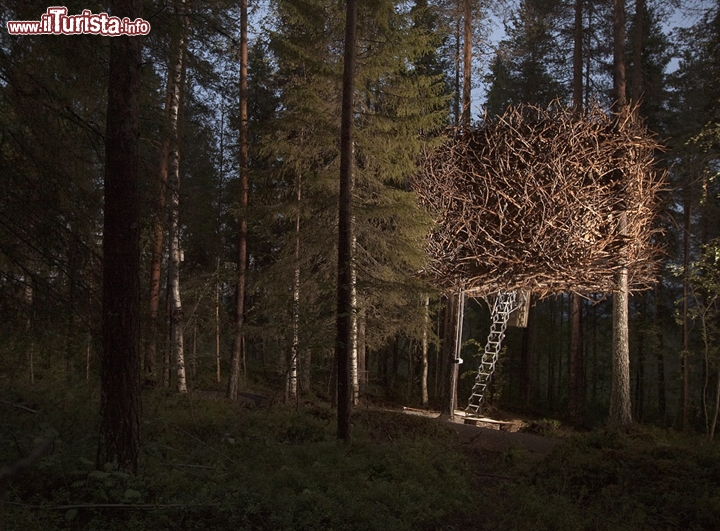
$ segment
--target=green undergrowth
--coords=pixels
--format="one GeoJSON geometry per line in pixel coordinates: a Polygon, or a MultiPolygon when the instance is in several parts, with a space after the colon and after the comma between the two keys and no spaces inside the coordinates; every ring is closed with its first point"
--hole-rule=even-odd
{"type": "Polygon", "coordinates": [[[480,438],[462,437],[444,423],[398,413],[358,409],[353,416],[353,442],[350,446],[336,442],[334,413],[324,404],[251,409],[227,402],[155,392],[144,395],[143,464],[137,477],[112,469],[94,470],[98,400],[97,392],[80,386],[63,391],[36,389],[2,394],[0,430],[0,463],[14,463],[49,436],[55,441],[50,452],[29,471],[8,486],[4,513],[4,529],[17,531],[74,529],[106,531],[219,530],[573,530],[716,530],[720,528],[720,456],[716,447],[695,439],[643,427],[628,433],[601,430],[565,437],[549,456],[515,448],[501,452],[485,451],[480,438]]]}
{"type": "Polygon", "coordinates": [[[689,438],[643,426],[628,433],[604,429],[571,437],[540,462],[519,461],[504,464],[506,473],[516,474],[516,480],[503,482],[485,499],[493,506],[491,522],[486,529],[529,529],[528,523],[533,522],[532,530],[563,531],[606,530],[610,531],[701,530],[720,530],[720,454],[716,446],[710,445],[698,438],[689,438]]]}
{"type": "Polygon", "coordinates": [[[35,404],[37,415],[17,408],[4,408],[15,424],[2,425],[2,462],[12,462],[48,435],[55,439],[53,451],[11,486],[6,499],[5,529],[31,530],[80,529],[109,531],[118,530],[401,530],[466,529],[474,515],[471,486],[464,455],[454,446],[455,434],[443,425],[394,413],[358,411],[354,417],[354,442],[349,446],[336,441],[334,415],[325,405],[249,410],[221,400],[200,400],[154,393],[145,396],[142,472],[134,477],[114,469],[94,470],[95,434],[95,402],[85,397],[67,397],[63,408],[45,406],[41,395],[22,402],[35,404]]]}

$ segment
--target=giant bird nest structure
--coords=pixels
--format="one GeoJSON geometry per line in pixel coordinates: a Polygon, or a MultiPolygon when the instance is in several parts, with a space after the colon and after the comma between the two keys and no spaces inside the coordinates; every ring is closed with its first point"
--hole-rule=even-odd
{"type": "Polygon", "coordinates": [[[424,153],[414,187],[422,202],[434,214],[437,224],[428,239],[427,247],[431,260],[426,272],[438,287],[451,292],[463,289],[483,295],[503,290],[524,289],[543,296],[564,291],[583,293],[613,291],[616,271],[623,266],[628,270],[630,290],[642,290],[653,283],[658,263],[654,221],[658,208],[658,193],[664,186],[664,173],[655,167],[654,155],[661,147],[632,110],[610,115],[595,105],[580,113],[556,103],[546,109],[526,105],[511,108],[502,116],[444,142],[439,148],[424,153]]]}

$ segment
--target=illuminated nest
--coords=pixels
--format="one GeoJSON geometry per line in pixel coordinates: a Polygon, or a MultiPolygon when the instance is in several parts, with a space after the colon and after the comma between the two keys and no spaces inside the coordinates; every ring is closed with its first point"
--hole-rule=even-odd
{"type": "Polygon", "coordinates": [[[572,109],[554,105],[546,110],[527,105],[509,109],[503,116],[445,142],[435,150],[424,154],[414,185],[422,203],[434,213],[437,224],[428,239],[427,249],[432,261],[425,272],[441,289],[456,290],[462,287],[485,295],[503,289],[526,289],[542,295],[561,292],[609,292],[615,288],[615,272],[624,265],[628,269],[630,290],[641,290],[653,284],[658,263],[654,219],[658,209],[659,193],[664,185],[664,173],[656,168],[654,156],[661,147],[632,110],[620,115],[608,114],[596,105],[579,114],[572,109]],[[624,234],[620,220],[626,219],[624,234]]]}

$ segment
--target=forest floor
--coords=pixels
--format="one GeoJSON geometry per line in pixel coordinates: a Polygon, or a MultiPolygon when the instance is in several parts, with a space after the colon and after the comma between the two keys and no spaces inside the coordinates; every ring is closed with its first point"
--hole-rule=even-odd
{"type": "Polygon", "coordinates": [[[229,402],[214,392],[182,395],[161,389],[143,393],[143,457],[140,474],[133,476],[109,467],[98,471],[94,465],[99,389],[85,386],[38,385],[33,388],[0,390],[0,468],[16,462],[50,437],[52,448],[34,467],[8,485],[0,521],[1,530],[174,531],[196,530],[225,531],[331,531],[482,531],[499,530],[568,531],[720,530],[720,449],[698,436],[686,436],[644,425],[623,432],[604,428],[579,433],[550,420],[536,420],[502,411],[488,411],[494,421],[481,426],[463,424],[461,411],[453,424],[439,418],[439,412],[368,405],[358,406],[353,415],[353,442],[349,445],[337,442],[335,414],[322,399],[285,406],[263,397],[263,389],[246,392],[241,403],[229,402]]]}
{"type": "MultiPolygon", "coordinates": [[[[526,417],[506,411],[493,411],[492,417],[484,417],[475,423],[470,424],[466,423],[465,410],[456,410],[452,425],[453,429],[458,433],[462,444],[479,449],[495,452],[502,452],[517,448],[524,449],[531,453],[542,455],[549,454],[557,444],[561,443],[561,439],[556,437],[539,435],[522,431],[529,429],[543,429],[541,424],[526,417]]],[[[442,422],[440,411],[426,410],[406,407],[401,410],[406,414],[424,417],[442,422]]]]}

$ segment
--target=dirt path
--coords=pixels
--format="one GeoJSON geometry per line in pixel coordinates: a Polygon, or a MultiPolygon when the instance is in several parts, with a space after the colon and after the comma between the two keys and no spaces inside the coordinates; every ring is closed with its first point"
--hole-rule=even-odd
{"type": "MultiPolygon", "coordinates": [[[[463,443],[468,444],[470,448],[494,452],[502,452],[514,448],[520,448],[535,454],[542,455],[548,454],[556,445],[563,443],[560,439],[522,432],[518,431],[528,424],[520,418],[505,417],[502,422],[503,430],[499,429],[500,424],[485,423],[482,427],[464,423],[465,412],[458,410],[452,425],[461,437],[463,443]],[[490,428],[485,426],[495,426],[490,428]]],[[[441,421],[439,411],[428,411],[404,407],[403,412],[407,414],[423,416],[441,421]]]]}

